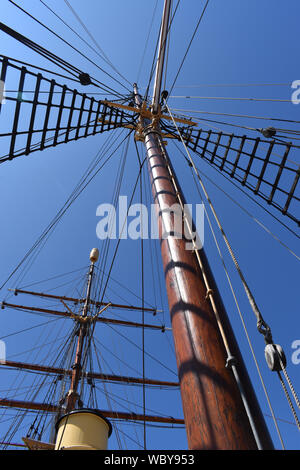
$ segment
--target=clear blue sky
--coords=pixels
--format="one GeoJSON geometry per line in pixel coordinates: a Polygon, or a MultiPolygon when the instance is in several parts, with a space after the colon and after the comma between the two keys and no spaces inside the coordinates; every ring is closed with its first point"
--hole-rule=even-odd
{"type": "MultiPolygon", "coordinates": [[[[238,97],[291,99],[291,82],[300,78],[298,63],[299,2],[292,0],[288,2],[265,0],[211,0],[172,94],[176,96],[238,97]],[[225,84],[287,84],[278,86],[219,86],[225,84]]],[[[63,204],[106,138],[105,134],[70,143],[9,162],[1,166],[0,205],[1,233],[0,256],[0,284],[4,281],[63,204]]],[[[264,317],[272,328],[274,340],[284,348],[288,361],[288,370],[296,388],[300,387],[299,366],[292,363],[292,343],[299,338],[299,261],[207,180],[207,188],[264,317]]],[[[156,0],[141,2],[137,0],[101,2],[72,0],[72,5],[118,70],[132,83],[137,81],[142,93],[148,82],[163,4],[162,0],[158,1],[147,49],[144,58],[143,53],[156,0]]],[[[119,159],[120,151],[99,174],[70,209],[22,279],[13,278],[6,287],[16,287],[87,266],[90,248],[101,245],[96,236],[96,209],[99,204],[111,202],[119,159]]],[[[2,0],[3,22],[122,93],[127,92],[73,50],[25,15],[6,0],[2,0]]],[[[205,247],[243,354],[276,448],[280,445],[251,355],[207,222],[205,228],[205,247]]],[[[299,120],[300,107],[288,102],[261,102],[170,98],[169,104],[175,108],[264,116],[299,120]]],[[[265,363],[263,338],[256,331],[255,320],[223,244],[225,258],[236,287],[238,296],[276,415],[279,419],[294,422],[276,376],[269,371],[265,363]]],[[[172,83],[204,4],[201,0],[181,0],[172,29],[167,71],[166,90],[172,83]]],[[[295,237],[204,162],[198,162],[201,170],[264,224],[299,256],[299,246],[295,237]]],[[[141,296],[139,241],[123,241],[120,246],[120,254],[111,275],[141,296]]],[[[111,73],[110,69],[50,12],[37,0],[24,0],[22,6],[111,73]]],[[[55,66],[1,32],[1,52],[17,59],[54,70],[55,66]]],[[[179,393],[162,391],[149,393],[148,408],[176,416],[182,416],[179,393]]],[[[2,314],[3,336],[42,322],[44,318],[5,309],[2,314]]],[[[186,448],[184,431],[167,431],[163,436],[156,430],[148,428],[149,448],[186,448]]],[[[168,150],[178,172],[188,203],[200,202],[180,154],[168,143],[168,150]]],[[[38,328],[29,334],[11,336],[7,341],[7,358],[27,350],[38,340],[45,341],[38,328]]],[[[167,340],[160,346],[161,333],[146,334],[146,349],[164,360],[174,371],[176,366],[167,340]]],[[[138,170],[134,146],[131,141],[121,193],[130,195],[138,170]]],[[[47,0],[47,4],[90,43],[89,38],[61,0],[47,0]]],[[[280,429],[287,449],[299,449],[299,433],[295,425],[279,420],[280,429]]],[[[119,337],[115,347],[140,370],[140,358],[119,337]]],[[[148,358],[146,362],[146,376],[175,378],[148,358]]],[[[153,289],[159,294],[159,284],[153,284],[149,268],[145,276],[145,299],[153,305],[153,289]]],[[[262,127],[273,123],[246,119],[228,118],[228,122],[254,127],[262,127]]],[[[2,109],[0,124],[3,130],[11,125],[11,114],[7,103],[2,109]]],[[[131,303],[137,299],[111,283],[111,289],[131,303]]],[[[166,300],[164,294],[162,302],[158,300],[157,305],[165,310],[160,319],[169,323],[166,300]]],[[[150,267],[149,246],[145,243],[145,265],[150,267]]],[[[12,387],[8,371],[1,390],[12,387]]],[[[103,326],[103,340],[110,344],[110,332],[103,326]]],[[[238,129],[212,124],[227,131],[240,133],[238,129]]],[[[163,271],[158,269],[154,276],[163,283],[163,271]]],[[[8,426],[3,417],[0,427],[2,436],[8,426]]],[[[268,207],[273,213],[295,230],[292,224],[268,207]]],[[[291,124],[279,123],[277,127],[298,128],[291,124]]],[[[68,291],[61,288],[56,291],[67,296],[73,290],[68,291]]],[[[114,292],[110,292],[105,298],[116,301],[114,292]]],[[[299,163],[299,153],[293,152],[292,159],[299,163]]],[[[109,447],[117,448],[114,434],[109,447]]],[[[15,90],[13,78],[6,88],[15,90]]],[[[1,154],[5,153],[5,143],[0,142],[1,154]]],[[[58,328],[50,334],[61,336],[58,328]]],[[[6,291],[1,291],[1,299],[6,296],[6,291]]],[[[29,306],[31,298],[23,298],[29,306]]],[[[25,360],[22,354],[15,360],[25,360]]],[[[203,129],[210,125],[203,123],[203,129]]]]}

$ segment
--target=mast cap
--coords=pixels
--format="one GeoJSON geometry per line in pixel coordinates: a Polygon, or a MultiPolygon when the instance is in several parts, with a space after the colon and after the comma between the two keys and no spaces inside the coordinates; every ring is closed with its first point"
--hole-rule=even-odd
{"type": "Polygon", "coordinates": [[[98,261],[99,255],[99,250],[97,248],[93,248],[90,253],[90,260],[92,263],[96,263],[98,261]]]}

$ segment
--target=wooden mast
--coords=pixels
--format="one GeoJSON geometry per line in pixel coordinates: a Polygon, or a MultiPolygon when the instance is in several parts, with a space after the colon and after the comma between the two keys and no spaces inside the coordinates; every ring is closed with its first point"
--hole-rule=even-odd
{"type": "Polygon", "coordinates": [[[98,258],[98,249],[95,255],[95,249],[91,251],[90,260],[90,266],[89,270],[87,288],[86,297],[83,309],[82,314],[79,321],[79,328],[75,361],[73,365],[73,372],[72,372],[70,388],[66,398],[66,413],[67,413],[74,409],[78,399],[78,395],[77,390],[79,381],[81,376],[82,362],[82,356],[87,326],[87,321],[86,323],[89,307],[91,294],[91,290],[94,270],[94,264],[98,258]]]}
{"type": "MultiPolygon", "coordinates": [[[[170,229],[166,237],[164,220],[166,213],[173,205],[184,204],[184,197],[165,149],[158,121],[160,109],[159,102],[164,55],[161,49],[165,47],[168,22],[170,4],[169,0],[165,0],[163,20],[161,31],[155,86],[152,105],[152,120],[141,117],[136,136],[137,140],[144,140],[153,195],[156,206],[163,265],[174,339],[183,408],[189,449],[218,449],[231,450],[272,449],[273,445],[249,379],[223,305],[203,250],[186,250],[186,239],[176,237],[176,232],[170,229]],[[211,296],[217,308],[217,313],[212,309],[211,296]],[[227,349],[223,343],[226,336],[227,349]]],[[[135,105],[139,108],[146,108],[138,92],[137,85],[134,84],[135,105]]],[[[182,217],[182,229],[185,222],[182,217]]]]}

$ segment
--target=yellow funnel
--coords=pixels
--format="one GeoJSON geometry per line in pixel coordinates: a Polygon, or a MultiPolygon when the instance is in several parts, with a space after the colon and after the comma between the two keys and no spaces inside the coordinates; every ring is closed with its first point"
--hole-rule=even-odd
{"type": "Polygon", "coordinates": [[[57,432],[55,450],[106,450],[108,438],[111,435],[112,427],[110,423],[106,418],[102,416],[100,412],[88,409],[81,409],[79,410],[75,410],[61,417],[56,424],[57,432]]]}

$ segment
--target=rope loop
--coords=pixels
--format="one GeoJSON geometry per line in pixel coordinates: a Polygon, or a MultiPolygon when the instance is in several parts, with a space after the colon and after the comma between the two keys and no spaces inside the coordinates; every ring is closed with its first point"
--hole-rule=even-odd
{"type": "Polygon", "coordinates": [[[261,315],[257,322],[257,328],[260,334],[262,334],[264,337],[265,343],[268,344],[273,344],[273,340],[272,336],[271,329],[268,324],[262,319],[261,315]]]}

